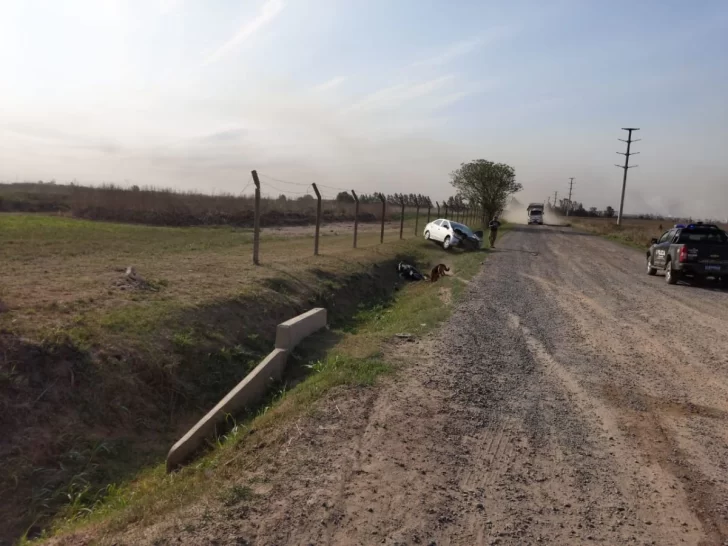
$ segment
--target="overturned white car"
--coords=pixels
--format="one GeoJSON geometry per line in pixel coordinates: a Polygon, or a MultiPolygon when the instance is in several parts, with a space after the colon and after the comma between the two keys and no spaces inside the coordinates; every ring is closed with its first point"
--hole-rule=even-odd
{"type": "Polygon", "coordinates": [[[469,250],[475,250],[480,249],[482,245],[483,235],[482,231],[473,232],[468,226],[460,223],[445,219],[438,219],[427,224],[424,229],[424,236],[426,240],[434,240],[442,243],[444,249],[449,249],[454,247],[469,250]]]}

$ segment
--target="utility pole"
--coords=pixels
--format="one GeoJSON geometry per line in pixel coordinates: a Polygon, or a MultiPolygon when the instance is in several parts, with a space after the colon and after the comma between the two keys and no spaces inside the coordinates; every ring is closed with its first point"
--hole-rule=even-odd
{"type": "Polygon", "coordinates": [[[574,177],[571,177],[570,180],[569,194],[566,215],[569,216],[571,205],[572,192],[573,184],[574,177]]]}
{"type": "Polygon", "coordinates": [[[622,130],[628,131],[628,140],[618,139],[619,140],[627,143],[627,149],[626,153],[616,152],[621,155],[625,155],[625,162],[624,166],[616,165],[624,170],[623,181],[620,204],[617,225],[621,226],[622,221],[627,177],[627,172],[629,168],[637,167],[637,165],[629,167],[629,159],[630,155],[636,155],[640,152],[630,153],[631,143],[640,141],[642,139],[632,140],[632,132],[640,130],[639,128],[622,128],[622,130]]]}

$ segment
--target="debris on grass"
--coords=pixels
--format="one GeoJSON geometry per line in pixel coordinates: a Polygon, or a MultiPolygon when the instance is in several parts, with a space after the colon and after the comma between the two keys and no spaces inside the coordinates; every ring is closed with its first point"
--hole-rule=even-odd
{"type": "Polygon", "coordinates": [[[143,278],[136,270],[134,266],[128,266],[125,271],[123,278],[116,281],[115,284],[120,290],[131,290],[129,289],[143,290],[157,292],[159,291],[159,287],[158,283],[152,283],[143,278]]]}

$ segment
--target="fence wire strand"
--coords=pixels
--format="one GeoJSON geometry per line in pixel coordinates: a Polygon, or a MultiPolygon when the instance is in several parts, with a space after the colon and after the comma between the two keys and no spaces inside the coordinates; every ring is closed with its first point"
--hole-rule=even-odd
{"type": "Polygon", "coordinates": [[[266,189],[272,189],[280,192],[284,194],[289,193],[289,194],[300,195],[305,195],[310,193],[310,190],[303,192],[288,190],[283,190],[268,183],[267,182],[265,190],[266,189]]]}
{"type": "Polygon", "coordinates": [[[276,178],[270,176],[262,173],[258,173],[260,177],[280,183],[284,184],[288,184],[298,186],[310,186],[310,183],[306,183],[294,182],[276,178]]]}

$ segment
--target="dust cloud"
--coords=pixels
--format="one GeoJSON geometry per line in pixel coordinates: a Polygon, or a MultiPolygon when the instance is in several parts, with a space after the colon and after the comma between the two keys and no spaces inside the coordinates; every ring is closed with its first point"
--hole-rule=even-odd
{"type": "MultiPolygon", "coordinates": [[[[501,215],[502,219],[509,223],[526,225],[528,222],[527,206],[519,202],[511,202],[506,208],[501,215]]],[[[567,224],[561,216],[557,214],[549,207],[544,207],[544,223],[547,225],[563,226],[567,224]]]]}
{"type": "Polygon", "coordinates": [[[509,223],[518,224],[527,224],[528,218],[526,205],[519,203],[511,203],[506,208],[501,215],[502,219],[509,223]]]}
{"type": "Polygon", "coordinates": [[[567,223],[563,217],[557,214],[550,208],[546,208],[544,211],[544,222],[546,225],[561,226],[565,226],[569,224],[567,223]]]}

